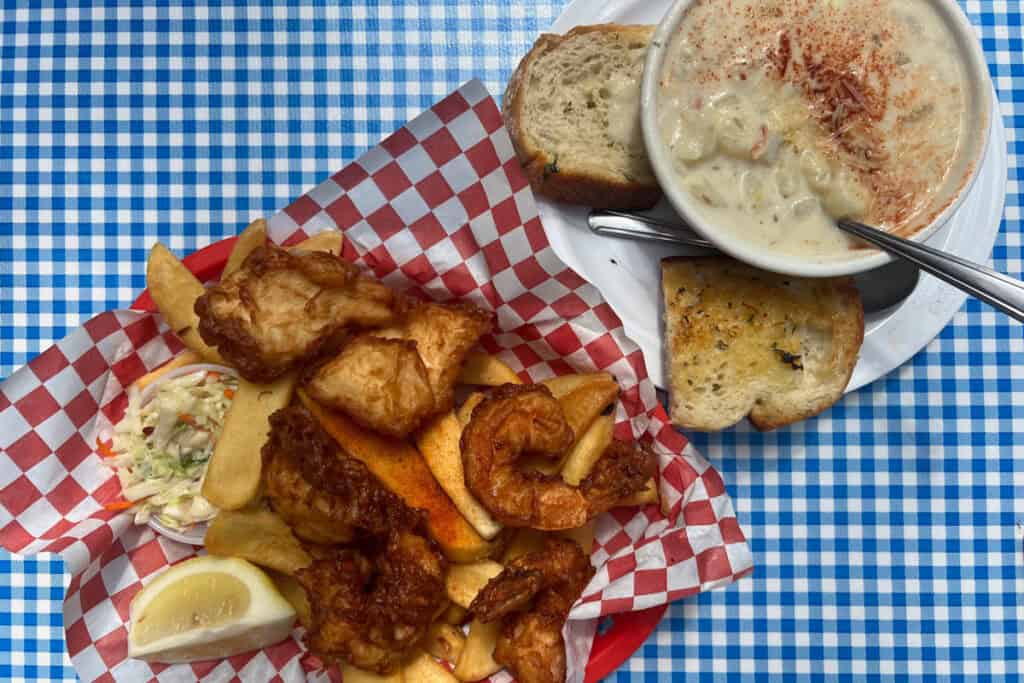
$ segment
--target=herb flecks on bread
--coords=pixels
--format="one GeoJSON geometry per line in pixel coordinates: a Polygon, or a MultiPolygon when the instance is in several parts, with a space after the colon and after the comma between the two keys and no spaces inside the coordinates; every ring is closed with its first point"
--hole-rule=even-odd
{"type": "Polygon", "coordinates": [[[760,271],[725,257],[667,258],[661,265],[666,327],[666,352],[671,375],[671,418],[678,427],[706,431],[725,429],[747,417],[758,429],[771,430],[811,417],[833,405],[843,394],[857,360],[864,333],[863,311],[858,291],[850,278],[814,279],[797,278],[760,271]]]}
{"type": "Polygon", "coordinates": [[[639,209],[652,207],[661,195],[644,148],[639,117],[639,85],[647,48],[654,27],[605,24],[577,27],[564,36],[543,34],[523,59],[509,82],[503,101],[504,118],[518,156],[535,191],[550,198],[600,208],[639,209]]]}

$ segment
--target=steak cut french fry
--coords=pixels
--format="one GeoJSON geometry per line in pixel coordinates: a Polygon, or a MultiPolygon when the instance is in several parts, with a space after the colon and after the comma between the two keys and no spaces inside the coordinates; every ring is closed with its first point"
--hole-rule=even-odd
{"type": "Polygon", "coordinates": [[[534,529],[526,528],[519,528],[516,532],[509,544],[506,548],[502,556],[502,562],[506,564],[512,560],[532,552],[540,551],[544,546],[544,541],[545,533],[534,529]]]}
{"type": "Polygon", "coordinates": [[[479,392],[474,392],[468,396],[463,404],[459,408],[457,412],[457,416],[460,423],[463,427],[467,425],[471,419],[473,410],[486,398],[486,394],[479,392]]]}
{"type": "Polygon", "coordinates": [[[456,683],[458,679],[430,655],[424,652],[419,652],[408,661],[403,668],[403,680],[407,683],[456,683]]]}
{"type": "Polygon", "coordinates": [[[295,245],[292,249],[306,251],[325,251],[338,256],[341,254],[343,242],[343,236],[341,232],[337,230],[324,230],[295,245]]]}
{"type": "Polygon", "coordinates": [[[495,356],[479,350],[469,352],[461,371],[458,382],[462,384],[489,386],[500,386],[506,384],[521,384],[519,377],[510,367],[495,356]]]}
{"type": "Polygon", "coordinates": [[[475,619],[470,625],[465,644],[454,671],[454,676],[460,681],[478,681],[494,674],[503,667],[493,660],[493,654],[502,625],[501,619],[486,624],[475,619]]]}
{"type": "Polygon", "coordinates": [[[356,668],[348,664],[343,662],[340,667],[342,674],[343,683],[406,683],[401,669],[397,669],[394,673],[381,675],[356,668]]]}
{"type": "Polygon", "coordinates": [[[609,373],[603,372],[579,373],[562,375],[542,380],[541,384],[547,387],[556,399],[561,399],[582,389],[602,384],[614,383],[614,379],[609,373]]]}
{"type": "Polygon", "coordinates": [[[169,372],[173,370],[184,366],[202,362],[203,359],[195,352],[190,349],[187,349],[158,368],[137,379],[134,384],[139,391],[143,390],[149,385],[169,372]]]}
{"type": "Polygon", "coordinates": [[[468,611],[464,608],[455,604],[449,604],[447,608],[441,617],[441,620],[446,623],[451,625],[460,626],[467,621],[468,611]]]}
{"type": "Polygon", "coordinates": [[[489,556],[493,548],[492,544],[477,533],[438,484],[420,453],[408,442],[374,433],[358,425],[343,414],[326,408],[312,399],[305,391],[299,390],[298,394],[302,402],[347,454],[365,463],[370,470],[387,488],[400,497],[410,506],[426,511],[428,533],[441,547],[447,557],[456,562],[470,562],[489,556]]]}
{"type": "Polygon", "coordinates": [[[228,411],[222,431],[214,448],[202,489],[202,495],[221,510],[238,510],[253,501],[258,493],[262,467],[261,449],[268,439],[270,414],[287,406],[291,399],[297,380],[296,373],[288,373],[269,384],[255,384],[240,378],[233,402],[228,411]]]}
{"type": "Polygon", "coordinates": [[[220,363],[224,362],[217,350],[204,343],[198,331],[199,320],[194,310],[195,301],[206,291],[201,282],[164,245],[157,243],[151,249],[147,263],[147,287],[151,297],[168,324],[187,347],[197,353],[209,362],[220,363]]]}
{"type": "Polygon", "coordinates": [[[466,564],[454,564],[450,566],[445,581],[447,596],[455,604],[468,609],[473,600],[476,596],[491,579],[500,574],[503,568],[501,564],[490,560],[483,560],[478,562],[466,564]]]}
{"type": "Polygon", "coordinates": [[[422,642],[425,649],[430,655],[449,662],[455,665],[465,645],[466,636],[461,629],[451,624],[440,621],[430,626],[422,642]]]}
{"type": "Polygon", "coordinates": [[[416,445],[435,478],[464,517],[484,539],[492,540],[503,528],[473,496],[466,486],[464,475],[460,444],[462,426],[454,412],[449,411],[434,418],[416,436],[416,445]]]}
{"type": "Polygon", "coordinates": [[[564,480],[575,487],[589,474],[595,464],[602,456],[612,440],[614,423],[612,416],[600,415],[592,422],[590,426],[576,442],[566,457],[561,473],[564,480]]]}
{"type": "Polygon", "coordinates": [[[207,551],[214,555],[242,558],[251,562],[292,576],[299,570],[310,565],[311,559],[285,521],[272,511],[258,508],[246,508],[238,511],[222,510],[212,521],[207,531],[204,542],[207,551]]]}
{"type": "Polygon", "coordinates": [[[311,608],[306,591],[294,576],[277,571],[270,570],[266,572],[273,582],[278,591],[291,605],[295,611],[301,625],[305,628],[309,629],[311,625],[311,608]]]}
{"type": "Polygon", "coordinates": [[[573,540],[581,547],[586,554],[590,555],[592,552],[595,533],[596,520],[591,520],[581,527],[556,532],[559,536],[573,540]]]}
{"type": "Polygon", "coordinates": [[[602,372],[589,374],[567,375],[546,380],[542,382],[553,394],[561,406],[566,419],[573,430],[578,441],[594,420],[613,404],[619,394],[619,386],[610,374],[602,372]]]}
{"type": "Polygon", "coordinates": [[[239,236],[230,254],[221,276],[222,279],[239,268],[249,254],[257,248],[265,245],[267,241],[266,221],[261,218],[252,222],[239,236]]]}
{"type": "Polygon", "coordinates": [[[621,500],[619,506],[636,506],[650,504],[656,504],[660,502],[660,497],[656,479],[652,477],[643,489],[621,500]]]}

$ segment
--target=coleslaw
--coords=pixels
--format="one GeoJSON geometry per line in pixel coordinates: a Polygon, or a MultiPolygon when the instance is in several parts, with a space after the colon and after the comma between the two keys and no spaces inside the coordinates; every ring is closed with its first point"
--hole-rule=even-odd
{"type": "Polygon", "coordinates": [[[122,420],[115,426],[107,464],[114,469],[120,481],[125,508],[134,508],[136,524],[147,524],[152,519],[172,529],[181,530],[209,520],[219,511],[201,495],[202,483],[218,437],[238,385],[238,380],[229,368],[205,365],[179,367],[151,384],[142,392],[130,392],[128,408],[122,420]]]}

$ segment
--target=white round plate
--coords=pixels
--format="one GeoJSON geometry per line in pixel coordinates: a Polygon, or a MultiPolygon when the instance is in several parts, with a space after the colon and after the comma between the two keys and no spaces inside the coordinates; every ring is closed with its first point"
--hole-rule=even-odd
{"type": "MultiPolygon", "coordinates": [[[[602,237],[591,234],[585,221],[589,209],[537,198],[540,216],[554,251],[574,270],[597,287],[622,320],[627,335],[643,349],[649,375],[656,386],[664,389],[668,385],[663,353],[663,329],[659,262],[666,257],[698,252],[684,248],[602,237]]],[[[923,272],[916,290],[898,307],[866,317],[865,341],[847,391],[852,391],[872,382],[906,362],[938,335],[964,303],[967,295],[923,272]]],[[[1007,175],[1006,134],[995,96],[989,141],[981,171],[966,200],[949,222],[925,243],[980,263],[988,262],[1000,225],[1004,206],[1007,175]]],[[[671,0],[572,0],[549,30],[562,35],[575,26],[610,22],[628,24],[657,24],[671,4],[671,0]]],[[[664,199],[652,213],[679,221],[664,199]]]]}

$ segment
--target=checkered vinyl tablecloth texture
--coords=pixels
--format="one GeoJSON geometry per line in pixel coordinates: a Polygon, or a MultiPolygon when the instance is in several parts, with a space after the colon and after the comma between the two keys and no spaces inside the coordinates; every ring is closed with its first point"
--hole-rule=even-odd
{"type": "MultiPolygon", "coordinates": [[[[109,8],[38,10],[3,8],[0,17],[0,376],[5,376],[92,314],[128,304],[143,286],[145,249],[157,238],[181,254],[234,233],[253,216],[271,214],[463,81],[479,76],[495,94],[536,35],[558,15],[562,3],[531,0],[510,6],[496,0],[437,0],[416,4],[358,3],[335,7],[109,8]]],[[[730,589],[709,593],[673,606],[657,632],[616,675],[621,680],[641,680],[673,671],[741,679],[794,673],[826,679],[946,676],[1007,680],[1021,676],[1024,565],[1024,346],[1021,327],[972,300],[929,347],[901,370],[847,398],[822,418],[767,436],[744,428],[693,440],[725,476],[759,567],[754,576],[730,589]]],[[[59,560],[4,556],[0,560],[0,680],[72,680],[60,626],[63,579],[59,560]]],[[[1020,278],[1022,271],[1018,139],[1024,127],[1024,69],[1020,2],[962,2],[982,38],[1008,130],[1010,175],[1005,222],[992,256],[996,267],[1020,278]]]]}

